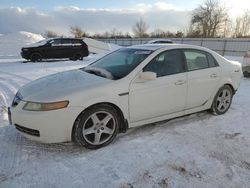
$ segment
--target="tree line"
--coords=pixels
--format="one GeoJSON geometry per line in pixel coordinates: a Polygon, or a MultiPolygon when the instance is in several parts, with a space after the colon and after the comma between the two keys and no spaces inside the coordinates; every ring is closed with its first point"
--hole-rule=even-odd
{"type": "MultiPolygon", "coordinates": [[[[148,23],[141,17],[132,27],[132,34],[128,32],[122,32],[115,28],[109,31],[106,31],[102,33],[90,34],[85,31],[85,30],[78,26],[72,26],[68,29],[70,34],[77,38],[88,37],[99,39],[104,38],[181,38],[185,37],[196,38],[209,38],[230,37],[239,38],[250,37],[250,10],[245,11],[243,15],[238,17],[234,19],[230,18],[228,13],[228,9],[221,4],[219,0],[205,0],[202,4],[198,5],[192,12],[191,19],[188,27],[182,31],[178,31],[174,32],[157,28],[153,32],[149,32],[150,27],[148,23]]],[[[44,33],[44,37],[49,38],[58,37],[59,35],[55,32],[51,31],[47,31],[44,33]]]]}

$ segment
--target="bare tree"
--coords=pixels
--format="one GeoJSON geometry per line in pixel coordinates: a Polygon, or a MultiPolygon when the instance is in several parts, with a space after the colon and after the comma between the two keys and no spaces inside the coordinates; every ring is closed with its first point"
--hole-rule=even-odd
{"type": "Polygon", "coordinates": [[[180,38],[184,37],[184,33],[180,31],[174,32],[169,31],[165,31],[161,29],[155,29],[150,35],[151,38],[180,38]]]}
{"type": "Polygon", "coordinates": [[[71,26],[70,28],[70,32],[75,38],[79,38],[86,37],[89,35],[78,26],[71,26]]]}
{"type": "Polygon", "coordinates": [[[141,37],[139,38],[144,37],[148,37],[147,31],[149,27],[149,26],[141,17],[140,20],[138,20],[135,24],[132,29],[133,29],[133,34],[134,32],[135,37],[141,37]]]}
{"type": "Polygon", "coordinates": [[[176,38],[183,38],[184,37],[184,33],[181,31],[177,31],[175,35],[176,38]]]}
{"type": "Polygon", "coordinates": [[[224,7],[220,5],[219,1],[215,0],[206,0],[203,4],[198,6],[193,12],[191,21],[192,27],[192,32],[190,33],[198,33],[203,37],[216,37],[219,33],[224,31],[223,28],[224,24],[228,19],[228,15],[227,11],[224,7]]]}
{"type": "Polygon", "coordinates": [[[235,37],[245,37],[250,36],[250,12],[249,10],[247,11],[242,15],[244,16],[240,16],[236,18],[235,33],[235,37]]]}
{"type": "Polygon", "coordinates": [[[110,32],[110,38],[124,38],[124,34],[122,32],[115,28],[113,28],[110,32]]]}
{"type": "Polygon", "coordinates": [[[42,35],[46,38],[54,38],[60,36],[58,34],[53,31],[47,30],[49,31],[44,31],[46,32],[42,35]]]}
{"type": "Polygon", "coordinates": [[[155,29],[150,35],[151,38],[162,38],[166,37],[165,34],[165,32],[161,29],[155,29]]]}
{"type": "Polygon", "coordinates": [[[234,34],[234,25],[232,20],[230,19],[227,20],[226,19],[223,26],[222,37],[226,38],[224,37],[232,37],[234,34]]]}

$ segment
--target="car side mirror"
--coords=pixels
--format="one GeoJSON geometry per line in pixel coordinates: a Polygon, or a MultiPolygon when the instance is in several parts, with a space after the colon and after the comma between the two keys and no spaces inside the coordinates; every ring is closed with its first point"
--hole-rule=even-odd
{"type": "Polygon", "coordinates": [[[137,78],[136,77],[136,82],[144,82],[154,80],[157,78],[157,74],[155,72],[151,72],[147,71],[149,72],[140,72],[137,78]]]}

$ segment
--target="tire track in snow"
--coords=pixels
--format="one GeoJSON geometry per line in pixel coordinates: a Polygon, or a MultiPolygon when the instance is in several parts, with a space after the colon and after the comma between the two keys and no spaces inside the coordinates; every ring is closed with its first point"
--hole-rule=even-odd
{"type": "Polygon", "coordinates": [[[0,71],[0,76],[5,75],[4,78],[13,78],[11,79],[16,78],[18,78],[20,80],[24,80],[28,82],[31,81],[31,80],[25,77],[11,73],[3,71],[0,71]]]}
{"type": "Polygon", "coordinates": [[[6,106],[9,106],[11,102],[11,100],[14,96],[15,93],[19,87],[18,87],[8,84],[7,83],[2,81],[0,77],[0,95],[2,96],[3,100],[3,102],[0,100],[1,103],[6,106]]]}
{"type": "MultiPolygon", "coordinates": [[[[0,180],[2,181],[10,179],[16,178],[16,174],[22,174],[23,169],[17,168],[21,161],[22,152],[23,148],[23,143],[25,143],[25,139],[19,134],[15,131],[12,129],[14,128],[9,126],[2,129],[1,135],[4,135],[5,140],[7,137],[7,143],[12,143],[10,148],[8,145],[1,146],[5,148],[5,152],[3,153],[0,152],[0,157],[1,159],[10,158],[9,162],[7,163],[2,163],[0,166],[1,172],[0,176],[5,177],[0,180]]],[[[0,108],[2,109],[0,113],[0,126],[6,124],[4,125],[8,125],[7,120],[7,107],[10,106],[12,100],[17,90],[23,85],[30,81],[30,80],[24,77],[16,75],[11,73],[0,71],[0,108]]]]}
{"type": "Polygon", "coordinates": [[[18,89],[19,88],[23,85],[30,81],[30,80],[24,77],[19,76],[11,73],[7,73],[2,71],[0,71],[0,88],[1,88],[0,92],[3,99],[5,105],[9,105],[5,103],[7,102],[8,103],[9,97],[10,96],[12,95],[13,96],[18,89]]]}
{"type": "Polygon", "coordinates": [[[0,72],[0,126],[6,122],[7,120],[7,107],[10,106],[12,100],[16,92],[21,86],[30,81],[29,79],[14,74],[1,71],[0,72]]]}

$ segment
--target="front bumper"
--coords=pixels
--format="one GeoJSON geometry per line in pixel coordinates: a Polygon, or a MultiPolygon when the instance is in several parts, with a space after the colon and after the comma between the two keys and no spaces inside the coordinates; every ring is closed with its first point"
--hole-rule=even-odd
{"type": "Polygon", "coordinates": [[[74,123],[77,117],[84,109],[80,107],[69,107],[58,110],[46,111],[27,111],[22,109],[25,103],[22,101],[17,105],[19,106],[9,108],[9,115],[11,122],[16,128],[20,133],[29,139],[37,141],[44,143],[55,143],[71,141],[71,134],[74,123]]]}
{"type": "Polygon", "coordinates": [[[21,53],[20,53],[22,57],[22,58],[27,59],[31,58],[29,56],[30,53],[27,51],[21,51],[21,53]]]}

